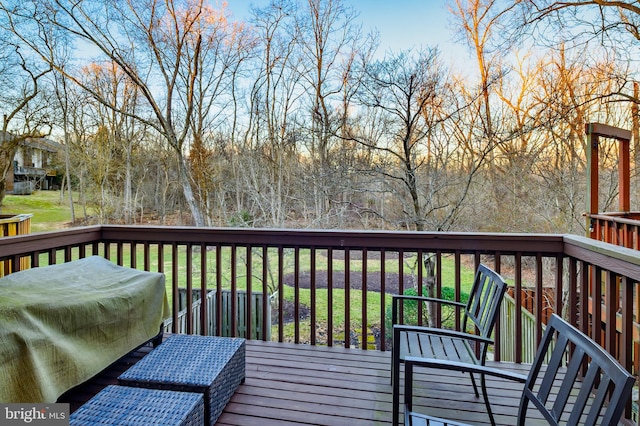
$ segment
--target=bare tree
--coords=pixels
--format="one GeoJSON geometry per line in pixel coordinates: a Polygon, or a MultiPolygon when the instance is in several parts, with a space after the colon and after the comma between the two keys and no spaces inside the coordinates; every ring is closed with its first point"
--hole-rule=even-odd
{"type": "Polygon", "coordinates": [[[99,170],[103,167],[109,167],[111,171],[102,182],[100,191],[101,205],[107,199],[115,208],[110,217],[130,224],[136,211],[133,196],[134,189],[133,174],[133,160],[134,152],[146,134],[144,123],[134,117],[142,115],[142,107],[138,88],[118,66],[112,62],[92,64],[84,68],[82,83],[100,96],[101,101],[92,100],[89,104],[94,121],[95,133],[106,133],[102,146],[102,156],[87,159],[90,163],[94,163],[94,169],[99,170]]]}
{"type": "Polygon", "coordinates": [[[78,98],[71,99],[69,87],[65,78],[59,74],[55,73],[53,80],[55,91],[55,95],[61,115],[61,125],[63,134],[64,146],[64,153],[65,173],[61,195],[61,201],[65,191],[65,183],[68,197],[72,225],[76,220],[75,208],[71,182],[71,167],[70,148],[71,144],[70,117],[73,108],[71,104],[78,101],[78,98]]]}
{"type": "MultiPolygon", "coordinates": [[[[520,2],[507,13],[512,22],[510,30],[517,41],[548,50],[550,65],[545,68],[544,81],[537,82],[544,92],[546,107],[541,114],[546,118],[551,114],[556,114],[557,126],[544,126],[556,129],[546,135],[554,141],[562,152],[557,152],[553,164],[561,165],[556,170],[564,170],[566,179],[572,172],[566,167],[579,164],[584,156],[584,123],[598,121],[629,129],[637,118],[629,117],[630,110],[636,109],[639,102],[635,72],[637,57],[635,47],[640,39],[640,7],[636,1],[584,0],[560,1],[550,0],[534,1],[528,0],[520,2]]],[[[572,228],[583,227],[582,221],[565,221],[568,217],[575,216],[573,202],[562,215],[565,223],[572,228]]],[[[600,188],[607,194],[615,194],[616,190],[613,178],[609,187],[600,188]]],[[[636,163],[640,165],[640,152],[637,139],[634,143],[636,163]]],[[[549,177],[548,162],[539,162],[545,176],[549,177]]],[[[609,202],[613,195],[600,198],[605,203],[609,202]]],[[[554,184],[551,188],[558,189],[564,186],[554,184]]],[[[566,189],[575,189],[575,185],[566,185],[566,189]]],[[[611,172],[612,168],[602,168],[611,172]]],[[[582,213],[583,207],[577,210],[582,213]]]]}
{"type": "Polygon", "coordinates": [[[626,100],[636,105],[640,102],[637,93],[633,88],[634,81],[633,74],[624,69],[621,74],[619,66],[625,64],[630,67],[637,62],[636,51],[631,47],[640,40],[640,6],[637,1],[625,0],[616,1],[608,0],[580,0],[564,1],[546,0],[536,1],[529,0],[520,2],[508,10],[513,22],[511,32],[520,41],[525,40],[536,45],[541,45],[555,50],[568,51],[575,50],[590,60],[592,65],[602,71],[607,68],[601,66],[602,62],[617,63],[617,67],[611,67],[606,77],[616,82],[611,88],[610,92],[593,93],[593,99],[609,97],[613,100],[626,100]]]}
{"type": "MultiPolygon", "coordinates": [[[[299,38],[299,48],[304,59],[301,63],[300,73],[305,83],[308,99],[310,114],[304,117],[309,128],[308,145],[312,162],[313,187],[315,194],[316,218],[329,213],[332,200],[339,201],[341,183],[346,177],[338,166],[344,159],[344,155],[334,159],[330,158],[334,144],[341,141],[336,135],[344,121],[343,115],[349,110],[341,109],[345,100],[344,94],[348,93],[347,85],[353,72],[355,55],[365,49],[369,40],[363,37],[360,24],[355,21],[358,15],[354,9],[346,6],[342,0],[306,0],[297,17],[297,31],[299,38]]],[[[343,155],[340,149],[335,152],[343,155]]]]}
{"type": "MultiPolygon", "coordinates": [[[[136,118],[162,135],[176,154],[183,193],[196,226],[203,226],[205,222],[201,207],[195,198],[185,153],[189,140],[196,104],[197,82],[208,80],[201,75],[212,70],[201,68],[203,41],[206,35],[201,30],[208,27],[206,21],[210,18],[209,9],[203,0],[174,0],[166,1],[154,0],[147,2],[105,0],[99,1],[33,0],[21,2],[5,2],[0,7],[9,21],[13,32],[46,62],[69,79],[80,85],[105,105],[111,105],[109,101],[83,83],[78,74],[67,68],[63,68],[46,47],[50,41],[48,35],[57,32],[71,42],[85,45],[112,61],[125,73],[146,101],[151,111],[151,116],[133,114],[136,118]]],[[[132,113],[119,110],[118,112],[127,115],[132,113]]]]}
{"type": "Polygon", "coordinates": [[[51,70],[51,66],[40,67],[27,56],[24,48],[8,33],[4,31],[2,42],[0,46],[0,69],[0,110],[3,114],[0,138],[0,206],[5,196],[6,190],[6,179],[8,171],[13,167],[13,160],[19,144],[29,138],[36,137],[42,137],[49,134],[51,130],[49,105],[42,88],[44,78],[51,70]]]}
{"type": "Polygon", "coordinates": [[[427,121],[426,117],[433,117],[431,110],[440,111],[439,103],[442,95],[444,73],[438,61],[437,50],[426,50],[414,55],[405,52],[391,58],[368,65],[366,73],[358,99],[370,112],[370,124],[377,127],[374,133],[363,128],[354,131],[352,138],[362,145],[377,152],[377,161],[373,170],[384,175],[392,195],[398,197],[403,206],[403,220],[407,220],[411,227],[417,230],[424,230],[426,217],[434,211],[425,201],[423,190],[426,183],[420,182],[421,170],[430,166],[428,155],[428,144],[436,123],[427,121]]]}
{"type": "MultiPolygon", "coordinates": [[[[190,146],[189,161],[196,199],[206,214],[207,225],[212,225],[215,217],[223,214],[213,214],[217,191],[221,191],[220,184],[226,179],[215,159],[216,155],[224,151],[228,134],[232,144],[238,121],[237,101],[235,91],[242,76],[241,69],[246,61],[254,55],[255,37],[244,24],[230,22],[225,14],[224,9],[216,10],[207,5],[202,13],[207,17],[198,22],[198,28],[194,31],[192,37],[201,37],[200,52],[197,65],[200,71],[194,82],[194,117],[190,124],[192,136],[190,146]]],[[[184,85],[189,85],[185,80],[184,85]]]]}
{"type": "Polygon", "coordinates": [[[237,178],[244,183],[243,187],[247,192],[251,208],[241,208],[238,200],[237,213],[259,216],[256,223],[283,227],[293,198],[291,184],[296,167],[299,141],[296,125],[296,107],[302,94],[299,69],[301,58],[296,52],[298,39],[295,30],[296,3],[288,0],[276,1],[264,8],[253,10],[252,23],[261,42],[256,48],[255,69],[249,96],[249,122],[244,138],[243,155],[236,158],[238,171],[237,178]]]}
{"type": "MultiPolygon", "coordinates": [[[[490,166],[495,165],[494,156],[494,147],[500,144],[501,140],[498,135],[500,131],[493,110],[493,89],[494,83],[502,78],[503,71],[502,66],[505,46],[496,47],[501,43],[501,38],[495,33],[499,33],[501,22],[510,9],[500,9],[501,3],[497,0],[456,0],[450,10],[457,24],[461,28],[464,39],[473,52],[477,66],[479,81],[479,91],[480,95],[475,103],[478,113],[477,117],[482,130],[482,135],[476,135],[484,144],[480,151],[487,151],[490,156],[490,166]]],[[[490,174],[493,187],[496,181],[495,173],[490,174]]]]}

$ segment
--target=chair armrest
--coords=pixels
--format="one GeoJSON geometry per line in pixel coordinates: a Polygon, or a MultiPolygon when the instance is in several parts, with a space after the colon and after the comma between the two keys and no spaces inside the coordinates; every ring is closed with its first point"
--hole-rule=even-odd
{"type": "MultiPolygon", "coordinates": [[[[432,368],[453,371],[492,376],[522,383],[526,383],[528,377],[523,375],[495,368],[461,362],[411,357],[405,358],[405,389],[404,393],[405,413],[412,411],[413,387],[413,379],[414,367],[432,368]]],[[[453,422],[450,424],[459,424],[453,422]]]]}
{"type": "Polygon", "coordinates": [[[444,336],[466,340],[482,343],[494,344],[494,339],[487,338],[474,334],[448,329],[426,327],[402,325],[396,325],[393,326],[394,339],[397,339],[400,332],[404,331],[409,332],[444,336]]]}
{"type": "Polygon", "coordinates": [[[392,295],[392,324],[397,324],[398,320],[397,314],[398,310],[398,305],[401,301],[410,300],[421,302],[435,303],[443,305],[448,305],[461,308],[466,308],[466,304],[459,302],[442,299],[423,296],[403,295],[392,295]]]}
{"type": "MultiPolygon", "coordinates": [[[[414,366],[419,367],[432,368],[470,373],[483,374],[500,378],[511,380],[522,383],[526,382],[528,376],[496,368],[479,365],[453,361],[409,357],[405,358],[405,368],[407,373],[411,372],[414,366]]],[[[406,380],[410,380],[410,375],[409,373],[406,380]]]]}

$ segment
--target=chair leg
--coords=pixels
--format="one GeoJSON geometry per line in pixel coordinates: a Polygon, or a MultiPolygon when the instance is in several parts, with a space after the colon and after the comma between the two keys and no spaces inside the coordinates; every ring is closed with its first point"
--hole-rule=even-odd
{"type": "Polygon", "coordinates": [[[492,426],[496,426],[495,420],[492,411],[487,391],[486,384],[485,375],[481,373],[481,386],[484,400],[488,415],[492,426]]]}
{"type": "Polygon", "coordinates": [[[391,359],[390,378],[390,384],[393,385],[394,373],[395,357],[394,352],[396,352],[392,349],[391,359]]]}
{"type": "Polygon", "coordinates": [[[399,369],[400,363],[397,359],[392,365],[392,426],[398,426],[399,406],[399,375],[399,369]]]}
{"type": "Polygon", "coordinates": [[[475,379],[474,375],[471,373],[470,372],[470,376],[474,391],[476,398],[480,397],[477,385],[475,379]]]}

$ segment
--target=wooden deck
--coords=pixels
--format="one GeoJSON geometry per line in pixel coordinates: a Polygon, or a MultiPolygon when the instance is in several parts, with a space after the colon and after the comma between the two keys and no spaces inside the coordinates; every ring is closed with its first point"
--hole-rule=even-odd
{"type": "MultiPolygon", "coordinates": [[[[367,351],[339,348],[315,347],[298,345],[249,342],[247,353],[247,380],[238,390],[217,423],[221,425],[265,426],[270,425],[326,425],[334,426],[369,425],[386,425],[391,423],[390,352],[367,351]]],[[[431,371],[429,375],[422,375],[424,389],[416,393],[425,396],[419,402],[430,414],[468,421],[474,424],[489,424],[483,401],[475,398],[469,379],[466,375],[445,372],[441,374],[431,371]]],[[[501,424],[512,426],[522,385],[493,382],[490,386],[497,396],[495,410],[498,414],[496,420],[501,424]],[[509,408],[503,404],[513,404],[509,408]]]]}
{"type": "MultiPolygon", "coordinates": [[[[387,425],[391,423],[390,352],[384,352],[254,341],[248,341],[246,356],[246,382],[240,386],[218,421],[218,425],[268,426],[273,425],[328,425],[332,426],[387,425]]],[[[415,393],[421,396],[417,404],[427,413],[477,424],[489,424],[482,399],[476,399],[467,375],[429,370],[421,375],[422,389],[415,393]]],[[[152,350],[148,345],[123,358],[95,378],[63,395],[59,401],[70,403],[72,412],[106,385],[116,383],[117,376],[152,350]]],[[[522,385],[516,383],[488,381],[497,422],[502,425],[513,425],[522,385]]],[[[514,371],[526,371],[528,367],[511,364],[499,364],[514,371]]]]}

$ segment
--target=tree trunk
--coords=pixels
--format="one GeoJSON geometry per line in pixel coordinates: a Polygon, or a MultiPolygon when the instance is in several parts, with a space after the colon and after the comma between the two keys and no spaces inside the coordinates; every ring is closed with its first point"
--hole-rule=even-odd
{"type": "Polygon", "coordinates": [[[132,145],[131,138],[127,141],[126,151],[124,189],[124,218],[126,224],[131,224],[133,218],[134,208],[132,200],[132,175],[131,152],[132,148],[131,143],[132,145]]]}
{"type": "MultiPolygon", "coordinates": [[[[425,287],[427,291],[426,297],[436,298],[437,296],[435,293],[435,266],[434,261],[433,254],[425,254],[423,258],[423,262],[426,270],[425,287]]],[[[436,311],[438,304],[431,302],[427,304],[428,316],[428,327],[436,327],[436,311]]]]}
{"type": "Polygon", "coordinates": [[[0,145],[0,205],[1,207],[6,194],[6,182],[7,174],[13,165],[13,160],[17,150],[20,141],[24,139],[24,137],[17,137],[11,136],[5,133],[1,144],[0,145]]]}
{"type": "Polygon", "coordinates": [[[69,199],[69,203],[71,218],[71,224],[75,223],[75,213],[71,183],[71,178],[70,180],[71,172],[70,155],[69,148],[70,150],[69,136],[67,130],[67,122],[66,111],[64,117],[65,122],[64,127],[64,135],[65,145],[64,149],[65,161],[65,178],[61,189],[64,193],[64,185],[67,184],[67,190],[69,199]]]}
{"type": "Polygon", "coordinates": [[[192,215],[193,222],[196,227],[205,227],[205,221],[201,209],[194,196],[190,177],[188,171],[188,166],[185,157],[179,152],[179,166],[180,180],[182,184],[183,193],[192,215]]]}

